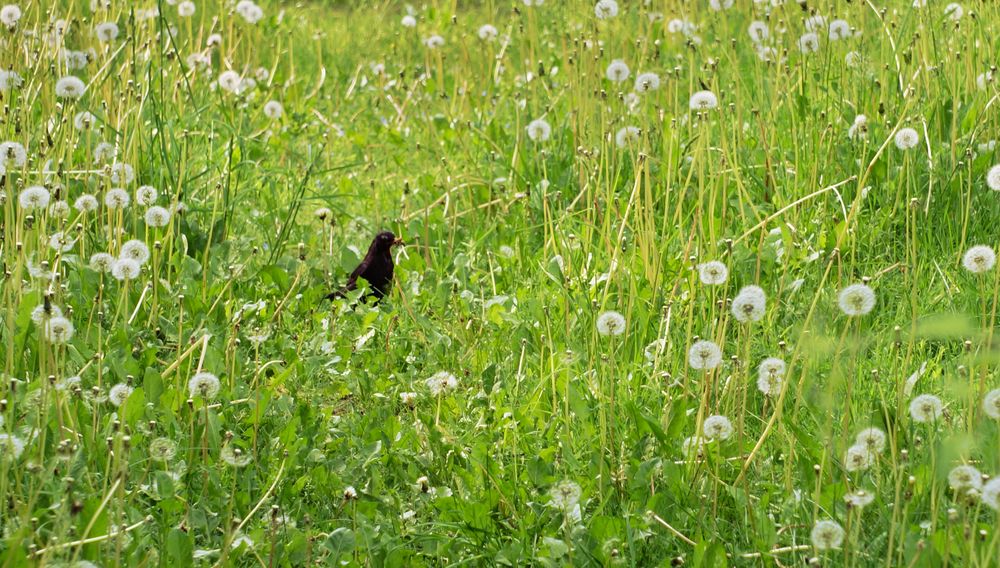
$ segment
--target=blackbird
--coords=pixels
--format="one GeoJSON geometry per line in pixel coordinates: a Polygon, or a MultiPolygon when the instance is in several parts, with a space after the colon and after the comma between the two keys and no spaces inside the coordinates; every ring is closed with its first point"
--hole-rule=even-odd
{"type": "Polygon", "coordinates": [[[362,278],[369,283],[370,291],[365,298],[374,297],[377,303],[390,291],[394,270],[394,265],[391,253],[392,246],[403,244],[401,239],[398,239],[391,231],[384,231],[377,234],[370,246],[365,257],[350,275],[348,281],[342,288],[327,295],[326,299],[343,298],[347,293],[356,289],[358,277],[362,278]]]}

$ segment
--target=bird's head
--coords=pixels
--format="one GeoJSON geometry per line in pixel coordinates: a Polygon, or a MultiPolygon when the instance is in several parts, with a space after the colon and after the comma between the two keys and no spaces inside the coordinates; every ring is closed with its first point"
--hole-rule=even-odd
{"type": "Polygon", "coordinates": [[[389,251],[394,246],[403,244],[403,241],[395,236],[391,231],[382,231],[375,238],[373,245],[378,251],[389,251]]]}

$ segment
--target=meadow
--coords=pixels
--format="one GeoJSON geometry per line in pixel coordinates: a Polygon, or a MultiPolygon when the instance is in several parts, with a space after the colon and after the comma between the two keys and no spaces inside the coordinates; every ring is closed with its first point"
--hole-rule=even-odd
{"type": "Polygon", "coordinates": [[[0,7],[0,505],[1,566],[969,566],[1000,566],[1000,342],[995,336],[1000,285],[995,253],[1000,227],[999,3],[983,0],[550,0],[371,2],[28,0],[0,7]],[[400,236],[391,291],[376,303],[367,284],[330,300],[382,229],[400,236]]]}

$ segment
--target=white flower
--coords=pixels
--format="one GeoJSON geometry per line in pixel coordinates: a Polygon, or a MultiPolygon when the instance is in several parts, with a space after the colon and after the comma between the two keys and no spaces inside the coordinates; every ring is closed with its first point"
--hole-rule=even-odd
{"type": "Polygon", "coordinates": [[[734,4],[734,0],[709,0],[709,5],[711,9],[715,11],[719,11],[731,8],[734,4]]]}
{"type": "Polygon", "coordinates": [[[111,268],[112,277],[120,281],[135,280],[141,273],[141,267],[140,263],[133,259],[127,258],[120,258],[115,260],[111,268]]]}
{"type": "Polygon", "coordinates": [[[146,185],[138,187],[135,193],[135,198],[137,203],[144,206],[152,205],[156,200],[158,196],[158,191],[153,186],[146,185]]]}
{"type": "Polygon", "coordinates": [[[955,491],[972,489],[979,491],[982,487],[982,474],[978,469],[970,465],[959,465],[952,469],[948,475],[948,482],[950,487],[955,491]]]}
{"type": "Polygon", "coordinates": [[[815,14],[805,19],[804,24],[805,29],[809,32],[816,32],[824,30],[827,26],[826,19],[823,15],[815,14]]]}
{"type": "Polygon", "coordinates": [[[758,286],[750,285],[742,288],[733,300],[731,309],[733,315],[736,320],[742,323],[756,322],[762,319],[765,313],[766,303],[766,295],[763,290],[758,286]]]}
{"type": "Polygon", "coordinates": [[[425,46],[431,49],[434,49],[442,47],[445,45],[445,41],[443,37],[439,35],[431,35],[424,40],[425,46]]]}
{"type": "Polygon", "coordinates": [[[615,135],[616,145],[620,148],[628,146],[640,140],[641,132],[639,128],[632,126],[622,127],[615,135]]]}
{"type": "Polygon", "coordinates": [[[856,444],[847,449],[844,461],[844,466],[847,471],[851,472],[868,469],[873,463],[875,455],[868,447],[862,445],[856,444]]]}
{"type": "Polygon", "coordinates": [[[107,253],[100,252],[92,255],[89,261],[89,266],[94,270],[101,273],[110,272],[114,266],[115,260],[113,256],[107,253]]]}
{"type": "Polygon", "coordinates": [[[115,159],[117,155],[117,150],[114,145],[106,142],[99,142],[94,150],[94,159],[95,163],[99,163],[111,161],[115,159]]]}
{"type": "Polygon", "coordinates": [[[10,70],[0,70],[0,90],[5,91],[9,91],[13,89],[18,88],[23,84],[23,80],[17,72],[10,70]]]}
{"type": "Polygon", "coordinates": [[[446,391],[455,389],[458,385],[457,378],[452,374],[446,371],[440,371],[429,378],[425,381],[428,388],[433,396],[443,395],[446,391]]]}
{"type": "Polygon", "coordinates": [[[113,22],[104,22],[97,24],[94,28],[95,34],[99,41],[106,43],[115,40],[119,34],[119,28],[117,24],[113,22]]]}
{"type": "Polygon", "coordinates": [[[0,457],[5,458],[11,457],[15,459],[19,458],[23,452],[26,444],[22,439],[15,435],[4,433],[0,433],[0,457]]]}
{"type": "Polygon", "coordinates": [[[141,265],[146,263],[150,257],[150,252],[148,246],[143,242],[136,239],[128,240],[122,245],[119,256],[121,258],[131,259],[137,262],[141,265]]]}
{"type": "Polygon", "coordinates": [[[868,128],[867,125],[867,117],[862,114],[856,116],[853,123],[848,131],[848,137],[851,139],[867,139],[868,128]]]}
{"type": "Polygon", "coordinates": [[[126,401],[133,391],[133,388],[124,383],[119,383],[110,388],[108,395],[108,399],[111,404],[116,407],[120,407],[126,401]]]}
{"type": "Polygon", "coordinates": [[[50,199],[50,195],[48,190],[41,186],[29,186],[20,192],[18,199],[19,204],[22,209],[28,210],[43,209],[48,206],[50,199]]]}
{"type": "Polygon", "coordinates": [[[778,358],[773,357],[762,360],[758,368],[758,378],[757,385],[759,390],[766,396],[775,396],[780,393],[786,371],[786,365],[784,361],[778,358]]]}
{"type": "Polygon", "coordinates": [[[731,437],[734,431],[731,421],[726,417],[722,415],[712,415],[705,419],[703,426],[703,432],[706,437],[710,439],[725,440],[731,437]]]}
{"type": "Polygon", "coordinates": [[[692,93],[689,102],[689,109],[697,111],[702,111],[716,108],[718,105],[718,100],[715,94],[710,91],[705,90],[692,93]]]}
{"type": "Polygon", "coordinates": [[[844,539],[845,533],[841,525],[832,520],[822,520],[815,523],[810,535],[813,546],[819,550],[835,549],[840,547],[844,539]]]}
{"type": "Polygon", "coordinates": [[[597,319],[596,324],[598,333],[605,336],[612,335],[620,335],[626,331],[626,319],[622,314],[616,311],[607,311],[600,314],[597,319]]]}
{"type": "Polygon", "coordinates": [[[1000,511],[1000,477],[994,477],[983,485],[981,497],[982,502],[994,510],[1000,511]]]}
{"type": "Polygon", "coordinates": [[[838,306],[843,313],[849,316],[856,316],[865,315],[871,312],[875,305],[876,301],[875,295],[872,289],[868,286],[864,284],[853,284],[844,288],[838,295],[838,306]]]}
{"type": "Polygon", "coordinates": [[[91,113],[86,111],[78,112],[74,117],[74,128],[81,131],[90,130],[97,118],[91,113]]]}
{"type": "Polygon", "coordinates": [[[798,45],[799,49],[802,53],[806,54],[818,51],[819,47],[819,36],[814,32],[806,32],[798,39],[798,45]]]}
{"type": "Polygon", "coordinates": [[[550,505],[555,508],[567,513],[575,509],[580,500],[582,491],[579,485],[572,481],[564,480],[554,485],[550,491],[550,505]]]}
{"type": "Polygon", "coordinates": [[[996,262],[996,255],[991,247],[984,245],[977,245],[972,247],[964,254],[962,262],[965,269],[976,274],[980,274],[988,271],[992,269],[996,262]]]}
{"type": "Polygon", "coordinates": [[[770,38],[770,32],[767,23],[759,20],[755,20],[748,26],[748,33],[752,41],[756,43],[764,42],[770,38]]]}
{"type": "Polygon", "coordinates": [[[24,146],[17,142],[7,141],[0,144],[0,165],[7,169],[16,168],[21,168],[25,166],[27,162],[27,152],[24,146]]]}
{"type": "Polygon", "coordinates": [[[98,200],[93,195],[87,194],[83,194],[74,201],[73,207],[81,212],[91,212],[96,210],[99,205],[98,200]]]}
{"type": "Polygon", "coordinates": [[[938,397],[928,394],[923,394],[914,398],[909,405],[909,411],[912,418],[915,422],[922,423],[931,422],[937,420],[941,415],[943,408],[942,402],[938,397]]]}
{"type": "Polygon", "coordinates": [[[991,167],[986,176],[986,181],[987,185],[991,190],[996,191],[1000,191],[1000,164],[991,167]]]}
{"type": "Polygon", "coordinates": [[[835,41],[837,40],[850,38],[852,34],[850,26],[846,20],[838,19],[831,22],[829,26],[829,38],[835,41]]]}
{"type": "Polygon", "coordinates": [[[872,492],[862,489],[858,489],[856,490],[845,494],[844,499],[847,504],[851,507],[858,508],[862,508],[874,502],[875,496],[872,492]]]}
{"type": "Polygon", "coordinates": [[[895,145],[902,150],[908,150],[916,147],[920,139],[919,135],[915,129],[907,127],[897,131],[894,138],[895,145]]]}
{"type": "Polygon", "coordinates": [[[546,120],[539,118],[530,122],[527,127],[527,135],[532,141],[539,142],[547,141],[550,137],[551,133],[551,127],[546,120]]]}
{"type": "Polygon", "coordinates": [[[883,452],[885,448],[887,438],[885,432],[878,428],[874,427],[870,427],[863,430],[857,434],[855,443],[860,446],[866,448],[871,452],[877,454],[883,452]]]}
{"type": "Polygon", "coordinates": [[[727,282],[729,272],[727,266],[723,263],[719,261],[710,261],[698,265],[697,268],[700,281],[706,285],[718,285],[727,282]]]}
{"type": "Polygon", "coordinates": [[[638,75],[636,78],[634,89],[637,93],[645,93],[659,89],[660,85],[660,77],[655,73],[649,72],[645,72],[638,75]]]}
{"type": "Polygon", "coordinates": [[[169,223],[171,215],[169,211],[165,208],[160,206],[152,206],[144,213],[144,220],[147,225],[151,227],[164,227],[169,223]]]}
{"type": "Polygon", "coordinates": [[[60,316],[50,318],[43,323],[46,338],[50,343],[57,344],[62,344],[71,340],[75,331],[72,322],[67,318],[60,316]]]}
{"type": "Polygon", "coordinates": [[[112,184],[121,185],[131,184],[135,179],[135,172],[133,167],[129,164],[120,162],[112,163],[110,170],[110,180],[112,184]]]}
{"type": "Polygon", "coordinates": [[[202,371],[196,374],[189,380],[188,386],[191,398],[197,396],[207,400],[213,399],[218,395],[221,385],[217,376],[211,373],[202,371]]]}
{"type": "Polygon", "coordinates": [[[244,19],[248,23],[255,24],[264,17],[263,9],[251,1],[243,0],[237,4],[237,11],[244,19]],[[242,10],[239,8],[243,6],[242,10]]]}
{"type": "Polygon", "coordinates": [[[612,18],[618,15],[619,11],[619,6],[615,0],[599,0],[596,4],[594,9],[596,17],[602,20],[612,18]]]}
{"type": "Polygon", "coordinates": [[[34,308],[31,313],[31,320],[37,325],[41,325],[48,320],[55,317],[62,317],[64,312],[57,306],[50,303],[46,309],[46,304],[42,303],[34,308]]]}
{"type": "Polygon", "coordinates": [[[495,39],[498,35],[498,30],[492,25],[488,24],[484,24],[478,29],[477,34],[480,39],[486,41],[491,41],[495,39]]]}
{"type": "Polygon", "coordinates": [[[698,340],[689,348],[688,359],[689,363],[692,368],[698,370],[709,370],[718,367],[722,361],[722,352],[718,345],[713,342],[705,340],[698,340]]]}
{"type": "Polygon", "coordinates": [[[964,8],[960,4],[956,3],[950,3],[945,7],[944,14],[949,18],[954,21],[958,21],[963,17],[964,13],[964,8]]]}
{"type": "Polygon", "coordinates": [[[16,26],[22,14],[20,7],[11,3],[0,8],[0,21],[9,28],[12,28],[16,26]]]}
{"type": "Polygon", "coordinates": [[[72,249],[76,241],[75,239],[70,239],[64,232],[60,231],[50,236],[49,243],[50,248],[59,252],[68,252],[72,249]]]}
{"type": "Polygon", "coordinates": [[[193,1],[186,0],[181,2],[177,6],[178,15],[181,17],[189,17],[194,15],[196,11],[196,6],[193,1]]]}
{"type": "Polygon", "coordinates": [[[987,416],[995,420],[1000,420],[1000,389],[993,389],[987,393],[984,397],[982,404],[983,409],[987,416]]]}
{"type": "Polygon", "coordinates": [[[104,204],[110,209],[114,210],[128,207],[131,201],[131,197],[129,196],[128,192],[121,188],[111,188],[105,195],[104,204]]]}
{"type": "Polygon", "coordinates": [[[629,67],[627,65],[622,59],[614,59],[608,66],[606,70],[606,76],[608,80],[615,82],[620,82],[624,81],[629,77],[630,73],[629,67]]]}
{"type": "Polygon", "coordinates": [[[684,439],[682,443],[682,454],[687,458],[691,458],[700,457],[703,453],[705,442],[701,436],[692,436],[684,439]]]}
{"type": "Polygon", "coordinates": [[[217,84],[220,89],[234,93],[239,93],[242,83],[242,78],[240,74],[233,70],[225,70],[220,73],[217,79],[217,84]]]}
{"type": "Polygon", "coordinates": [[[283,115],[284,111],[283,107],[280,102],[272,100],[268,102],[264,105],[263,110],[265,116],[273,120],[277,120],[283,115]]]}
{"type": "Polygon", "coordinates": [[[401,23],[404,27],[411,28],[415,27],[417,23],[416,19],[411,15],[406,15],[402,17],[401,23]]]}

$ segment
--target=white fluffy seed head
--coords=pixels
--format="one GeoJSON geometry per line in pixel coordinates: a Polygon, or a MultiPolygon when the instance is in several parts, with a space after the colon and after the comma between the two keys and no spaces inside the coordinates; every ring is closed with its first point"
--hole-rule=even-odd
{"type": "Polygon", "coordinates": [[[989,391],[984,397],[982,405],[985,414],[995,420],[1000,420],[1000,388],[989,391]]]}
{"type": "Polygon", "coordinates": [[[923,394],[914,398],[909,405],[909,411],[912,418],[915,422],[922,423],[926,423],[936,421],[941,415],[943,408],[942,401],[936,396],[928,394],[923,394]]]}
{"type": "Polygon", "coordinates": [[[620,313],[616,311],[607,311],[600,314],[597,319],[596,324],[598,333],[605,336],[614,335],[620,335],[626,331],[626,318],[620,313]]]}
{"type": "Polygon", "coordinates": [[[705,419],[703,426],[703,433],[707,438],[721,441],[726,440],[731,437],[734,431],[732,423],[726,416],[720,415],[712,415],[705,419]]]}
{"type": "Polygon", "coordinates": [[[849,316],[858,316],[865,315],[871,312],[875,305],[876,299],[874,292],[870,287],[864,284],[853,284],[844,288],[838,295],[838,306],[843,313],[849,316]]]}
{"type": "Polygon", "coordinates": [[[689,348],[688,358],[690,366],[694,369],[699,370],[710,370],[719,366],[722,361],[722,354],[721,350],[717,344],[711,341],[703,340],[698,340],[689,348]]]}
{"type": "Polygon", "coordinates": [[[719,261],[711,261],[697,265],[697,269],[701,283],[707,285],[720,285],[727,281],[729,272],[727,266],[723,263],[719,261]]]}
{"type": "Polygon", "coordinates": [[[964,268],[970,272],[975,274],[979,274],[987,272],[995,266],[996,260],[996,255],[994,251],[991,247],[984,245],[977,245],[972,247],[964,254],[962,262],[964,268]]]}
{"type": "Polygon", "coordinates": [[[1000,164],[995,165],[988,170],[986,177],[986,181],[987,185],[991,190],[996,191],[1000,191],[1000,164]]]}
{"type": "Polygon", "coordinates": [[[920,140],[919,135],[915,129],[907,127],[897,131],[894,138],[895,145],[901,150],[908,150],[917,146],[920,140]]]}
{"type": "Polygon", "coordinates": [[[717,108],[718,104],[718,99],[714,93],[710,91],[705,90],[692,93],[689,102],[689,109],[696,111],[703,111],[717,108]]]}
{"type": "Polygon", "coordinates": [[[756,322],[762,319],[765,314],[766,308],[766,295],[761,287],[753,285],[743,287],[733,300],[731,309],[733,315],[736,320],[742,323],[749,323],[756,322]]]}
{"type": "Polygon", "coordinates": [[[811,531],[810,538],[813,546],[820,550],[826,550],[839,548],[844,541],[845,532],[841,525],[835,521],[831,520],[821,520],[816,523],[811,531]]]}

